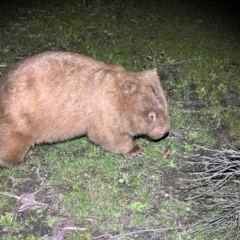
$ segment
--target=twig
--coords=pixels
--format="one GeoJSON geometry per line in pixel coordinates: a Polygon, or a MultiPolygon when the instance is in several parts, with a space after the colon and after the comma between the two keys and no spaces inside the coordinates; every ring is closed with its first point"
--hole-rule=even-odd
{"type": "Polygon", "coordinates": [[[0,194],[4,195],[5,196],[11,197],[16,199],[20,199],[21,198],[16,195],[11,193],[4,192],[0,192],[0,194]]]}
{"type": "Polygon", "coordinates": [[[73,227],[64,227],[59,229],[66,230],[74,230],[72,231],[77,230],[83,231],[87,230],[87,228],[83,228],[73,227]]]}
{"type": "Polygon", "coordinates": [[[4,68],[8,66],[7,64],[3,63],[1,65],[0,63],[0,67],[4,68]]]}
{"type": "Polygon", "coordinates": [[[187,62],[196,61],[201,61],[201,59],[189,59],[176,62],[170,62],[168,58],[166,58],[166,59],[168,63],[169,64],[158,64],[162,66],[170,65],[174,66],[172,65],[178,65],[183,64],[187,62]]]}
{"type": "Polygon", "coordinates": [[[110,239],[114,239],[125,236],[130,236],[130,235],[142,233],[147,232],[161,232],[169,230],[175,230],[178,228],[162,228],[158,229],[153,229],[141,230],[127,233],[123,234],[116,235],[114,236],[110,234],[101,235],[97,237],[93,238],[94,239],[98,239],[104,237],[110,237],[110,239]]]}
{"type": "MultiPolygon", "coordinates": [[[[25,195],[26,194],[24,194],[20,196],[18,196],[14,194],[6,192],[0,192],[0,194],[10,197],[14,198],[18,200],[24,199],[23,198],[25,195]]],[[[35,201],[36,200],[31,200],[25,199],[24,200],[24,201],[30,202],[35,204],[44,206],[48,206],[48,204],[43,203],[35,201]]],[[[35,193],[32,194],[35,195],[36,191],[35,193]]]]}
{"type": "Polygon", "coordinates": [[[38,177],[41,181],[40,185],[42,186],[44,182],[43,178],[41,177],[39,173],[39,169],[37,168],[36,172],[38,177]]]}

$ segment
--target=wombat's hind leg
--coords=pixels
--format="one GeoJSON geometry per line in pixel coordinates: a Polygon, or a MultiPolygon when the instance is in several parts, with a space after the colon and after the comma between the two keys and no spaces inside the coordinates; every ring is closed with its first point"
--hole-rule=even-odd
{"type": "Polygon", "coordinates": [[[15,134],[1,134],[0,132],[0,166],[9,166],[20,163],[24,160],[24,157],[31,145],[30,138],[17,133],[15,134]]]}

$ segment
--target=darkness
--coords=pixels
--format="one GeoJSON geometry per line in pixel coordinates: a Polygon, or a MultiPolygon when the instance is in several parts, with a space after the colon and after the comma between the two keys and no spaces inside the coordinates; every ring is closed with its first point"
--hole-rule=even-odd
{"type": "MultiPolygon", "coordinates": [[[[0,2],[1,11],[1,15],[5,15],[6,12],[9,12],[9,10],[13,10],[18,11],[16,10],[20,7],[28,7],[30,8],[37,5],[40,7],[45,7],[43,6],[47,3],[52,3],[52,5],[58,6],[61,2],[62,1],[50,0],[51,1],[43,0],[44,1],[38,0],[24,0],[20,1],[14,0],[10,0],[8,1],[4,0],[0,2]]],[[[196,4],[213,6],[217,7],[216,6],[220,9],[224,8],[230,14],[234,17],[236,18],[240,18],[240,9],[239,2],[235,0],[211,0],[213,1],[207,0],[196,0],[195,3],[196,4]]],[[[85,3],[87,6],[93,4],[95,0],[82,0],[81,2],[85,3]]],[[[129,0],[123,0],[122,3],[129,3],[129,2],[137,4],[142,1],[133,0],[127,1],[129,0]]],[[[194,1],[188,0],[179,0],[184,4],[188,3],[192,5],[194,1]]],[[[104,0],[101,2],[106,2],[106,4],[111,3],[114,1],[104,0]]],[[[153,0],[150,2],[158,3],[163,2],[158,0],[153,0]]],[[[71,2],[75,0],[66,0],[67,3],[71,4],[71,2]]],[[[77,1],[79,2],[79,0],[76,0],[77,1]]]]}
{"type": "Polygon", "coordinates": [[[211,5],[215,5],[220,7],[218,8],[225,8],[227,12],[235,18],[238,19],[240,19],[240,10],[239,1],[233,0],[215,0],[211,1],[203,0],[201,1],[205,3],[206,4],[211,5]]]}
{"type": "MultiPolygon", "coordinates": [[[[34,1],[28,0],[24,0],[20,1],[14,0],[10,0],[8,1],[4,0],[0,2],[0,6],[2,5],[1,11],[1,15],[9,11],[10,10],[16,10],[20,7],[30,7],[38,5],[39,7],[43,7],[47,3],[49,4],[50,2],[54,5],[58,6],[59,5],[61,1],[51,0],[50,1],[44,0],[43,1],[39,0],[32,0],[34,1]]],[[[238,2],[239,1],[232,0],[226,1],[228,0],[215,0],[211,1],[207,0],[195,0],[195,4],[214,6],[218,6],[220,8],[218,9],[224,8],[233,16],[237,18],[240,18],[240,8],[238,2]]],[[[95,0],[82,0],[81,2],[85,3],[87,6],[93,4],[95,0]]],[[[131,0],[129,1],[127,0],[123,0],[122,3],[127,3],[131,2],[137,4],[142,1],[131,0]]],[[[192,5],[194,1],[188,0],[179,0],[184,4],[188,3],[192,5]]],[[[112,1],[106,0],[101,1],[106,3],[107,4],[111,2],[112,4],[112,1]]],[[[158,0],[153,0],[150,2],[160,3],[158,2],[162,2],[158,0]]],[[[76,0],[66,0],[67,3],[71,4],[71,2],[76,0]]]]}

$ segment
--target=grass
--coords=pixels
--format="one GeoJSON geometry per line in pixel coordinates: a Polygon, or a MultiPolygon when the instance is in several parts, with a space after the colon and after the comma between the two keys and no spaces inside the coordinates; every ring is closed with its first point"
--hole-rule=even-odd
{"type": "Polygon", "coordinates": [[[203,1],[151,1],[84,1],[36,1],[22,1],[16,5],[13,1],[0,4],[1,17],[0,54],[0,74],[4,73],[12,64],[27,57],[46,50],[56,50],[78,52],[106,62],[122,65],[129,70],[136,71],[157,67],[160,76],[169,101],[169,112],[171,120],[171,133],[167,138],[159,142],[152,142],[146,139],[136,139],[145,148],[146,156],[140,159],[127,159],[121,156],[106,152],[89,142],[85,137],[54,144],[36,146],[29,151],[26,163],[9,169],[1,169],[0,176],[1,182],[0,193],[0,239],[39,239],[47,235],[55,236],[56,231],[67,239],[105,239],[131,237],[138,239],[221,239],[217,235],[202,232],[196,237],[190,233],[197,229],[188,226],[194,221],[193,215],[198,208],[197,203],[183,201],[188,196],[180,179],[185,173],[181,170],[187,166],[186,159],[196,151],[195,144],[211,146],[221,146],[230,138],[232,146],[239,144],[236,139],[239,134],[239,108],[240,102],[239,75],[239,61],[240,49],[238,45],[239,33],[239,23],[228,14],[224,6],[203,1]],[[25,193],[32,193],[38,203],[45,203],[48,207],[39,205],[37,210],[29,208],[22,212],[17,212],[18,207],[24,204],[18,197],[25,193]],[[169,153],[168,158],[163,158],[163,154],[167,149],[169,153]]]}

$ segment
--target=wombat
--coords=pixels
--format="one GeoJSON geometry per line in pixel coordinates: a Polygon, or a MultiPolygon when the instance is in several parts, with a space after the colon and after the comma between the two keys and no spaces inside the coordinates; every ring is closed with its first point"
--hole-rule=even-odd
{"type": "Polygon", "coordinates": [[[11,68],[0,80],[0,166],[7,166],[22,162],[29,148],[35,144],[46,142],[50,143],[70,139],[78,136],[87,135],[92,142],[111,152],[135,156],[143,155],[143,149],[135,143],[134,136],[146,135],[153,139],[159,139],[168,133],[170,126],[166,98],[155,69],[135,73],[127,71],[122,66],[107,64],[79,54],[67,52],[44,52],[21,61],[11,68]]]}

